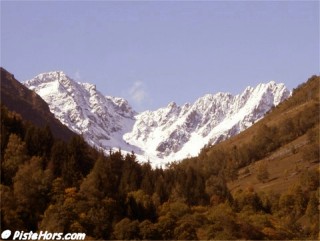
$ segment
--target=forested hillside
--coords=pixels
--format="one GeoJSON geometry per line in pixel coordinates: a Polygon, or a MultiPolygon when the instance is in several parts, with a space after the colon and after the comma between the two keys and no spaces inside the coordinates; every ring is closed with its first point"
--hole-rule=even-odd
{"type": "MultiPolygon", "coordinates": [[[[45,230],[53,232],[83,232],[87,234],[87,239],[203,239],[319,239],[319,134],[319,91],[320,77],[314,76],[304,84],[297,88],[289,99],[274,109],[262,120],[238,136],[218,145],[204,148],[197,158],[188,159],[164,169],[152,169],[150,164],[139,164],[134,154],[122,155],[121,151],[111,152],[107,156],[88,146],[80,136],[76,136],[66,142],[55,138],[49,127],[37,127],[23,119],[20,115],[1,105],[1,229],[36,231],[45,230]],[[266,192],[262,189],[256,190],[254,186],[239,182],[243,169],[248,168],[252,172],[252,165],[266,158],[277,160],[277,152],[300,138],[305,138],[291,151],[311,164],[306,168],[299,170],[299,174],[286,192],[266,192]],[[233,182],[240,186],[236,191],[231,191],[228,187],[233,182]]],[[[257,176],[259,183],[265,183],[269,181],[271,171],[261,168],[257,176]]],[[[284,159],[278,158],[279,163],[284,159]]]]}

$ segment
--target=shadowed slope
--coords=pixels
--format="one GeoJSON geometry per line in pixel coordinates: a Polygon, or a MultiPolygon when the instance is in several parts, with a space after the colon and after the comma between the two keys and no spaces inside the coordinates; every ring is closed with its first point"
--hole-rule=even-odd
{"type": "Polygon", "coordinates": [[[75,134],[65,126],[58,121],[50,111],[48,106],[44,100],[39,96],[35,92],[31,91],[15,79],[13,74],[9,73],[8,71],[1,67],[1,104],[5,105],[10,111],[13,111],[21,115],[23,119],[27,120],[40,127],[44,127],[45,125],[49,125],[51,129],[54,136],[61,139],[66,140],[70,139],[75,134]]]}

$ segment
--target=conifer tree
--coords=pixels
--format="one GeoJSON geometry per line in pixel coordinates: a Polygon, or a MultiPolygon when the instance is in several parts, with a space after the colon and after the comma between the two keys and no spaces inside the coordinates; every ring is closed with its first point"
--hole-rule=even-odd
{"type": "Polygon", "coordinates": [[[43,171],[42,166],[42,158],[38,157],[32,157],[31,160],[20,166],[15,176],[13,185],[14,189],[14,195],[18,204],[18,208],[24,215],[23,221],[24,220],[27,227],[31,230],[35,230],[37,226],[37,223],[40,217],[43,213],[46,208],[47,204],[49,200],[48,195],[50,191],[52,179],[52,175],[49,169],[43,171]]]}
{"type": "Polygon", "coordinates": [[[114,231],[113,234],[116,239],[125,240],[131,240],[140,239],[140,236],[139,223],[137,220],[133,221],[132,222],[129,218],[125,218],[123,219],[115,225],[114,231]]]}
{"type": "Polygon", "coordinates": [[[4,230],[8,229],[15,230],[22,230],[25,228],[25,224],[22,221],[17,209],[17,203],[15,198],[13,194],[13,190],[10,187],[0,184],[0,191],[1,203],[0,207],[1,211],[1,229],[4,230]]]}
{"type": "Polygon", "coordinates": [[[4,184],[11,185],[12,183],[12,179],[15,175],[18,170],[19,166],[21,165],[28,159],[26,146],[24,142],[15,134],[11,134],[9,138],[9,140],[4,156],[4,160],[2,164],[2,168],[3,182],[4,184]]]}
{"type": "Polygon", "coordinates": [[[64,163],[66,163],[68,158],[68,151],[66,143],[62,141],[55,141],[51,149],[50,162],[50,164],[49,164],[53,172],[53,175],[56,177],[61,176],[64,163]]]}

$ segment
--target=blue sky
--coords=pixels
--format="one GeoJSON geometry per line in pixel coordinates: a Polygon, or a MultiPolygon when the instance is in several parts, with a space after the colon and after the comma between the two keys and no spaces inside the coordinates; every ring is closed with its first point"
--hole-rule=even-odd
{"type": "Polygon", "coordinates": [[[16,76],[21,81],[29,79],[40,73],[55,70],[62,70],[77,81],[94,83],[103,94],[126,98],[136,110],[156,109],[174,101],[180,104],[193,101],[207,93],[225,92],[240,93],[248,85],[254,86],[261,82],[273,80],[285,83],[288,88],[292,89],[314,74],[319,74],[319,1],[160,1],[1,1],[1,65],[16,76]]]}

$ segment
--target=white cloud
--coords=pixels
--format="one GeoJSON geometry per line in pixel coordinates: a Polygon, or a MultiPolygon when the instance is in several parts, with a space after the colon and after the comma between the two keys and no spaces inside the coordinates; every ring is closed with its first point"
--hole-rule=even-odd
{"type": "Polygon", "coordinates": [[[135,81],[137,82],[134,82],[132,87],[129,90],[129,94],[132,100],[138,104],[140,104],[147,98],[147,94],[145,90],[143,82],[139,81],[135,81]]]}
{"type": "Polygon", "coordinates": [[[74,78],[76,81],[80,81],[81,80],[81,76],[80,71],[77,70],[74,74],[74,78]]]}

